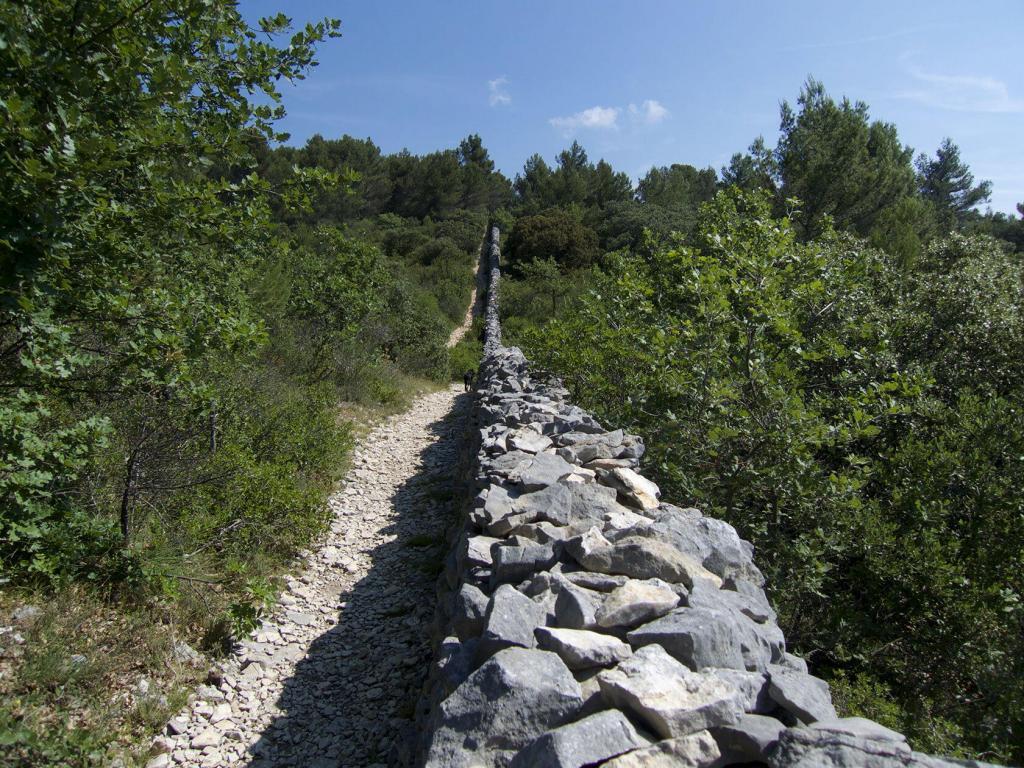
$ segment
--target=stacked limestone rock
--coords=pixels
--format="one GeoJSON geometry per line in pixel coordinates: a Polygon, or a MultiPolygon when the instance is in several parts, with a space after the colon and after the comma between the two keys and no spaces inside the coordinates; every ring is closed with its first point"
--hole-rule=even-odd
{"type": "Polygon", "coordinates": [[[484,333],[484,358],[494,353],[501,347],[501,330],[499,316],[500,256],[499,243],[499,232],[497,227],[491,227],[489,242],[486,247],[486,272],[488,280],[487,301],[485,310],[484,333]]]}
{"type": "MultiPolygon", "coordinates": [[[[566,402],[565,390],[530,378],[522,352],[496,343],[489,347],[481,368],[477,414],[480,442],[476,465],[478,493],[459,531],[441,584],[440,623],[443,629],[420,714],[423,738],[417,763],[431,767],[714,766],[746,764],[780,766],[939,766],[956,764],[912,752],[902,735],[862,718],[837,718],[826,682],[808,674],[805,662],[788,652],[748,544],[728,524],[661,501],[658,487],[637,472],[644,447],[641,438],[604,428],[589,414],[566,402]]],[[[494,231],[491,255],[498,257],[494,231]]],[[[493,281],[489,301],[497,300],[493,281]]]]}

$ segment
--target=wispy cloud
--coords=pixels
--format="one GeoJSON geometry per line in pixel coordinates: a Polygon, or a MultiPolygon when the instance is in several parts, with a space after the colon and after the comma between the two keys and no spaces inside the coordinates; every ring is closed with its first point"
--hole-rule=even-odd
{"type": "Polygon", "coordinates": [[[908,72],[917,83],[917,87],[897,93],[897,97],[937,108],[956,111],[986,113],[1024,113],[1024,100],[1013,98],[1005,82],[991,77],[983,76],[942,74],[927,71],[917,66],[910,65],[908,72]]]}
{"type": "Polygon", "coordinates": [[[822,49],[830,49],[854,46],[860,46],[883,41],[887,41],[932,30],[942,25],[930,24],[923,26],[882,34],[820,42],[802,43],[778,48],[775,52],[791,52],[822,49]]]}
{"type": "Polygon", "coordinates": [[[628,108],[630,114],[634,121],[650,125],[659,123],[666,119],[669,115],[669,110],[656,100],[649,99],[642,102],[640,106],[631,103],[628,108]]]}
{"type": "Polygon", "coordinates": [[[570,135],[580,128],[593,129],[614,130],[618,129],[618,119],[621,109],[617,107],[594,106],[566,117],[554,117],[548,121],[554,127],[562,131],[565,135],[570,135]]]}
{"type": "Polygon", "coordinates": [[[502,76],[488,81],[489,103],[491,107],[507,105],[511,103],[511,97],[507,90],[508,80],[506,77],[502,76]]]}

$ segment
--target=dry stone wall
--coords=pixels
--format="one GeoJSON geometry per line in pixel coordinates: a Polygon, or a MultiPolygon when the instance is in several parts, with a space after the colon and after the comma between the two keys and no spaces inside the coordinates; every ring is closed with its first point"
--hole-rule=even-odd
{"type": "Polygon", "coordinates": [[[451,536],[452,548],[439,587],[434,662],[418,712],[419,738],[411,763],[432,768],[606,766],[610,768],[749,765],[790,766],[924,766],[981,765],[943,760],[913,752],[902,735],[862,718],[837,718],[827,683],[809,674],[804,661],[788,652],[750,546],[729,524],[662,501],[658,486],[638,472],[645,445],[640,437],[602,426],[591,414],[571,404],[560,385],[533,378],[521,350],[502,346],[497,302],[500,279],[498,230],[493,228],[486,253],[489,276],[485,349],[478,382],[476,456],[471,462],[475,494],[464,517],[451,536]]]}

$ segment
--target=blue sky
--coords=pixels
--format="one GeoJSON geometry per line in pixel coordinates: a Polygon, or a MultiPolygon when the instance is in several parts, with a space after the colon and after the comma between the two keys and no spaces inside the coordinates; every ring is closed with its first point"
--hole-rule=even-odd
{"type": "Polygon", "coordinates": [[[778,104],[784,99],[794,101],[808,74],[822,80],[831,94],[867,101],[873,118],[896,123],[903,143],[931,154],[946,135],[954,140],[977,177],[993,181],[992,208],[1010,213],[1024,195],[1024,1],[978,2],[859,0],[855,2],[720,0],[477,0],[393,1],[240,0],[240,9],[250,20],[281,10],[299,23],[326,15],[341,18],[343,37],[321,46],[320,65],[305,81],[283,88],[288,115],[282,126],[299,145],[312,135],[370,137],[388,153],[407,148],[416,154],[454,146],[468,133],[479,133],[499,167],[512,178],[534,151],[549,160],[575,137],[595,160],[602,157],[635,178],[652,166],[680,162],[719,168],[760,134],[773,146],[778,136],[778,104]]]}

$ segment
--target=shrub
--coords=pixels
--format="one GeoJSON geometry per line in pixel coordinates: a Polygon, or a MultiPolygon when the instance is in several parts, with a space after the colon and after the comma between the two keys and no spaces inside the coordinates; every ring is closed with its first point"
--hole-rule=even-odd
{"type": "Polygon", "coordinates": [[[533,216],[527,216],[517,220],[507,240],[505,254],[514,273],[520,265],[538,260],[553,259],[564,270],[590,267],[599,257],[598,239],[596,233],[585,225],[571,212],[555,208],[533,216]]]}
{"type": "Polygon", "coordinates": [[[647,465],[667,495],[730,521],[755,543],[788,640],[820,673],[854,681],[842,692],[850,706],[897,719],[919,747],[948,751],[950,734],[963,733],[962,751],[1013,760],[1021,758],[1024,638],[1020,631],[1024,585],[1024,504],[1014,479],[1024,474],[1024,389],[1021,384],[1024,273],[991,241],[955,237],[928,248],[916,273],[906,276],[906,263],[828,230],[816,241],[800,244],[787,220],[772,219],[764,197],[731,191],[704,208],[693,245],[613,258],[589,295],[555,321],[528,336],[530,355],[563,378],[580,403],[615,425],[637,430],[648,439],[647,465]]]}

